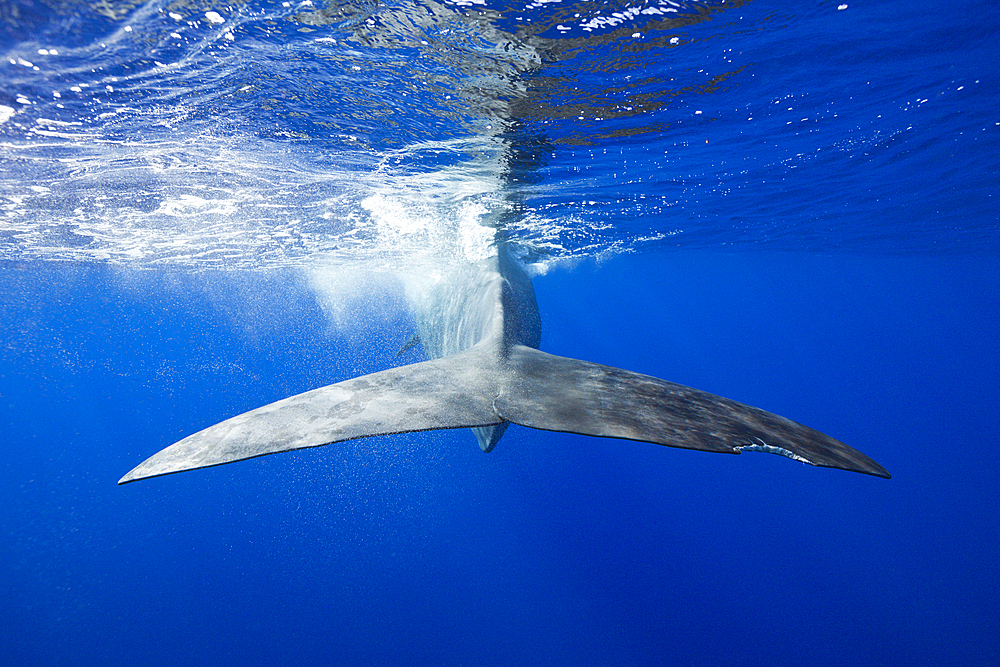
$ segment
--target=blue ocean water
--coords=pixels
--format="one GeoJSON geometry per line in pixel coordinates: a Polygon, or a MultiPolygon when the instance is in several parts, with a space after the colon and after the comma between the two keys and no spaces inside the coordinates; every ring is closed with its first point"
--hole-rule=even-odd
{"type": "Polygon", "coordinates": [[[995,664],[998,660],[998,470],[1000,235],[1000,67],[995,48],[1000,12],[991,3],[813,2],[281,2],[5,0],[0,5],[0,415],[6,445],[0,473],[1,664],[537,664],[995,664]],[[415,327],[404,298],[408,280],[481,249],[483,224],[500,224],[535,281],[546,351],[640,371],[750,403],[820,429],[871,455],[894,474],[888,481],[760,454],[725,456],[516,427],[486,456],[467,430],[376,437],[118,486],[114,482],[149,455],[204,426],[292,394],[389,367],[415,327]]]}

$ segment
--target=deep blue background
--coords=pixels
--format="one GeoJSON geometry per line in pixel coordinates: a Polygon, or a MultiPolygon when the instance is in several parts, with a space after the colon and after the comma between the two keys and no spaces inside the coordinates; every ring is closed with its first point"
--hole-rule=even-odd
{"type": "Polygon", "coordinates": [[[344,326],[332,329],[303,280],[293,273],[248,274],[136,272],[93,265],[6,264],[0,270],[0,426],[7,442],[0,474],[0,567],[6,574],[0,597],[0,663],[15,664],[389,664],[807,664],[989,665],[997,662],[997,469],[999,260],[988,256],[898,258],[842,255],[663,251],[553,271],[535,280],[548,351],[638,370],[749,402],[819,428],[869,453],[894,474],[892,481],[809,466],[767,454],[718,455],[512,428],[494,452],[484,456],[466,430],[374,438],[120,486],[114,481],[142,459],[189,432],[287,394],[385,367],[411,329],[397,294],[389,288],[347,310],[344,326]]]}

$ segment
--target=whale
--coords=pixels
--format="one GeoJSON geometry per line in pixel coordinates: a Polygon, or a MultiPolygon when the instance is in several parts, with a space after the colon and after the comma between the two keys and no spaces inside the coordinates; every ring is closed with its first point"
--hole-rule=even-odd
{"type": "Polygon", "coordinates": [[[411,302],[417,332],[400,352],[420,344],[428,360],[387,369],[304,392],[227,419],[182,439],[146,459],[120,479],[119,484],[264,456],[368,437],[444,429],[470,428],[484,453],[493,450],[511,423],[539,430],[627,440],[718,453],[769,452],[812,465],[890,478],[889,472],[867,455],[821,432],[756,407],[637,372],[541,352],[541,320],[532,281],[504,241],[494,241],[489,256],[474,262],[460,262],[411,302]]]}

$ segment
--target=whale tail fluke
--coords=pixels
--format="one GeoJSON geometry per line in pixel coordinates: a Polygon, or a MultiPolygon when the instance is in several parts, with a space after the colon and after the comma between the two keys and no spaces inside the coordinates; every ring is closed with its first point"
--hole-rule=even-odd
{"type": "Polygon", "coordinates": [[[888,478],[890,473],[866,455],[818,431],[754,407],[674,383],[617,368],[548,354],[523,345],[514,345],[499,360],[478,346],[451,356],[378,372],[289,397],[227,420],[191,435],[149,458],[118,481],[123,484],[140,479],[371,436],[441,429],[473,427],[483,451],[491,451],[510,422],[537,429],[648,442],[667,446],[736,454],[749,450],[776,453],[817,466],[837,468],[888,478]]]}

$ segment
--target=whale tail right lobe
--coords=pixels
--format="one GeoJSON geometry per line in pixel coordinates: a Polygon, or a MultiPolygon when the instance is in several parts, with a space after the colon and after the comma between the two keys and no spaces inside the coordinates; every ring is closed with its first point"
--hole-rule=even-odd
{"type": "Polygon", "coordinates": [[[779,454],[816,466],[836,468],[887,478],[891,477],[888,471],[868,456],[816,430],[763,410],[692,388],[622,369],[553,355],[523,346],[516,346],[508,356],[512,377],[518,378],[514,389],[496,401],[497,410],[504,419],[531,428],[647,442],[668,446],[706,451],[738,454],[744,451],[761,451],[779,454]]]}

